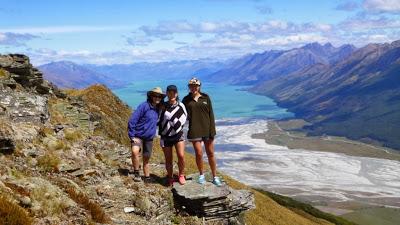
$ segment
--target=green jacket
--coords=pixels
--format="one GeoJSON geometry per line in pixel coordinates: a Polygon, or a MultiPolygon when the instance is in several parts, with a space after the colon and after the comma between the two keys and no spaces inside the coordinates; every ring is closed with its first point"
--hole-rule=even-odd
{"type": "Polygon", "coordinates": [[[187,134],[188,139],[191,139],[205,137],[213,137],[216,135],[215,122],[214,114],[210,98],[206,93],[202,93],[197,102],[192,98],[191,93],[183,98],[182,102],[185,106],[188,113],[189,126],[188,135],[187,134]]]}

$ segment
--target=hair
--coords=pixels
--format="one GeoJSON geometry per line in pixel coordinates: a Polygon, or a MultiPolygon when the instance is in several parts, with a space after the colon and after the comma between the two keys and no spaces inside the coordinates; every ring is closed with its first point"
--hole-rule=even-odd
{"type": "MultiPolygon", "coordinates": [[[[152,103],[152,97],[150,92],[148,92],[147,95],[147,99],[145,100],[149,103],[152,103]]],[[[160,103],[164,102],[164,98],[163,97],[160,101],[160,103]]]]}
{"type": "Polygon", "coordinates": [[[148,103],[152,103],[152,100],[150,92],[148,92],[147,95],[147,100],[146,100],[148,103]]]}
{"type": "MultiPolygon", "coordinates": [[[[201,85],[197,86],[199,87],[199,91],[197,92],[202,93],[201,90],[201,85]]],[[[188,84],[188,88],[190,95],[191,93],[190,89],[188,84]]]]}

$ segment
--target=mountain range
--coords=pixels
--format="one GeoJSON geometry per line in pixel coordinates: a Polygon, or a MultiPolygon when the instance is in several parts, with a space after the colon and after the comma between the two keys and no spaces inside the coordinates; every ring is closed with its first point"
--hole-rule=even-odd
{"type": "Polygon", "coordinates": [[[322,45],[318,43],[311,43],[301,47],[288,50],[273,50],[260,53],[247,55],[234,61],[224,68],[212,74],[202,77],[211,81],[222,82],[220,81],[228,82],[232,84],[257,84],[258,82],[284,76],[288,74],[302,70],[303,68],[317,64],[322,64],[326,65],[334,63],[349,56],[356,48],[351,45],[343,45],[337,48],[329,43],[322,45]]]}
{"type": "Polygon", "coordinates": [[[43,73],[45,78],[58,86],[62,88],[83,88],[95,84],[103,84],[113,89],[122,87],[129,83],[137,81],[135,80],[164,79],[167,77],[170,79],[188,79],[194,76],[200,76],[213,73],[224,67],[229,61],[217,61],[209,59],[203,59],[199,60],[193,60],[175,61],[154,63],[142,62],[144,63],[121,64],[106,65],[84,64],[83,65],[68,61],[63,61],[53,62],[39,66],[39,68],[43,73]]]}
{"type": "Polygon", "coordinates": [[[99,65],[90,64],[84,65],[88,68],[103,74],[110,76],[120,80],[131,82],[140,79],[165,79],[166,77],[169,79],[188,79],[195,75],[200,76],[213,73],[226,66],[229,61],[218,61],[210,59],[201,59],[197,60],[185,60],[179,61],[157,62],[152,63],[150,62],[144,62],[128,64],[99,65]]]}
{"type": "Polygon", "coordinates": [[[93,70],[85,66],[79,65],[75,63],[68,61],[60,61],[58,62],[53,62],[46,64],[42,65],[38,67],[43,73],[44,78],[50,81],[56,85],[61,88],[84,88],[94,84],[102,84],[106,85],[111,88],[123,87],[124,83],[123,82],[113,77],[108,76],[93,70]]]}
{"type": "Polygon", "coordinates": [[[233,84],[252,84],[249,90],[255,93],[271,97],[281,106],[286,108],[295,113],[296,117],[303,118],[313,124],[303,129],[312,135],[320,135],[325,134],[343,136],[368,142],[376,140],[389,147],[400,149],[400,40],[391,43],[379,44],[370,44],[358,49],[350,45],[344,45],[336,48],[329,44],[321,45],[317,43],[308,44],[300,48],[284,51],[269,51],[259,54],[249,55],[237,60],[227,67],[215,73],[208,75],[208,79],[214,81],[228,81],[233,84]]]}

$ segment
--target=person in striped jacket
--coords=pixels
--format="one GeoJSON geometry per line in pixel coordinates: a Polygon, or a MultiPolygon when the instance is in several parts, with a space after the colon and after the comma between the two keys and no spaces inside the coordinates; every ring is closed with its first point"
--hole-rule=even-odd
{"type": "Polygon", "coordinates": [[[178,166],[179,170],[178,181],[181,185],[185,184],[184,166],[185,166],[184,158],[185,146],[183,130],[184,125],[187,119],[187,112],[184,104],[179,101],[177,86],[173,85],[169,85],[166,92],[168,99],[168,101],[164,103],[160,116],[159,125],[159,134],[161,137],[160,144],[163,149],[165,158],[165,164],[168,176],[168,185],[172,186],[174,181],[173,176],[173,157],[172,148],[175,147],[178,159],[178,166]]]}

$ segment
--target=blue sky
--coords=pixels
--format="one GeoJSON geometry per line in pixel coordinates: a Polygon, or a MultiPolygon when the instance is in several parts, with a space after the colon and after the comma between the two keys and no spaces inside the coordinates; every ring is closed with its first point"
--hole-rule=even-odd
{"type": "Polygon", "coordinates": [[[33,63],[37,65],[53,61],[70,60],[79,63],[111,64],[118,63],[131,63],[145,61],[162,61],[207,58],[211,58],[220,60],[272,49],[286,49],[300,46],[310,42],[331,43],[337,46],[348,42],[359,47],[368,43],[382,43],[400,39],[400,0],[281,0],[277,1],[267,0],[154,0],[140,1],[116,0],[112,1],[98,0],[52,0],[0,0],[0,53],[23,53],[31,56],[33,63]]]}

